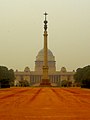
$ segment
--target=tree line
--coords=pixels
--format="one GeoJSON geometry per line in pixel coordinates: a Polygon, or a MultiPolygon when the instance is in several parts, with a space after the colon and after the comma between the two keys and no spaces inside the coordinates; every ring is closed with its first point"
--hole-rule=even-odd
{"type": "Polygon", "coordinates": [[[82,87],[83,88],[90,88],[90,65],[86,66],[82,68],[78,68],[76,71],[75,76],[74,74],[75,82],[77,85],[82,87]]]}
{"type": "MultiPolygon", "coordinates": [[[[84,88],[90,88],[90,65],[86,66],[82,68],[78,68],[76,71],[75,75],[74,76],[75,80],[75,84],[78,86],[80,86],[84,88]]],[[[7,88],[11,86],[14,86],[14,82],[15,78],[14,72],[11,68],[10,71],[7,67],[3,66],[0,66],[0,88],[7,88]]],[[[28,82],[29,81],[22,80],[24,81],[20,81],[20,86],[30,86],[28,82]]],[[[67,83],[66,81],[63,81],[62,86],[66,86],[64,85],[68,86],[66,85],[71,86],[71,83],[67,83]]]]}
{"type": "Polygon", "coordinates": [[[14,81],[15,77],[14,72],[11,68],[10,71],[8,68],[4,66],[0,66],[0,88],[9,88],[10,86],[14,86],[14,81]]]}

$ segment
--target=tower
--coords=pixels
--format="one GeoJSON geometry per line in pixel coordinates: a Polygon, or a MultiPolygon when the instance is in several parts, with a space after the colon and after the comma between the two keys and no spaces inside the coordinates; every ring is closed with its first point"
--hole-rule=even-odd
{"type": "Polygon", "coordinates": [[[48,53],[47,40],[47,35],[48,37],[47,30],[47,25],[48,21],[46,20],[46,16],[49,14],[45,13],[44,16],[45,14],[44,27],[44,55],[43,68],[41,69],[43,69],[42,82],[41,81],[40,86],[51,86],[49,79],[48,72],[48,53]]]}

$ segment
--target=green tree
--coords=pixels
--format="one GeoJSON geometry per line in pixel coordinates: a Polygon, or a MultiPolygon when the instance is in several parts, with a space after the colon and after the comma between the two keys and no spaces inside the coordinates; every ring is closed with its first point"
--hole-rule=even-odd
{"type": "Polygon", "coordinates": [[[85,87],[86,85],[86,87],[90,85],[90,65],[89,65],[87,66],[86,66],[82,68],[78,68],[74,77],[75,77],[75,81],[76,83],[82,85],[80,86],[85,87]]]}
{"type": "Polygon", "coordinates": [[[14,72],[11,68],[8,72],[9,72],[9,78],[10,86],[14,86],[14,82],[15,78],[14,72]]]}
{"type": "Polygon", "coordinates": [[[29,82],[26,80],[21,80],[20,82],[19,80],[19,85],[22,87],[26,87],[30,86],[29,82]]]}
{"type": "Polygon", "coordinates": [[[75,81],[79,86],[82,82],[83,75],[83,71],[82,68],[78,68],[76,71],[76,74],[74,75],[75,81]]]}
{"type": "Polygon", "coordinates": [[[13,87],[14,83],[14,78],[15,80],[14,72],[11,68],[9,71],[8,68],[4,66],[0,66],[0,87],[10,87],[11,84],[13,87]]]}
{"type": "Polygon", "coordinates": [[[0,80],[4,79],[8,79],[8,68],[3,66],[0,66],[0,80]]]}
{"type": "Polygon", "coordinates": [[[67,80],[62,80],[61,83],[62,88],[63,87],[67,87],[68,83],[67,80]]]}

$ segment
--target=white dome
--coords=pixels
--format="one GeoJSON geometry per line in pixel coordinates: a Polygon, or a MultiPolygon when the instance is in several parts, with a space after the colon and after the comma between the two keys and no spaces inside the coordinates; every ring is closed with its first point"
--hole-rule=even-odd
{"type": "MultiPolygon", "coordinates": [[[[43,61],[44,59],[44,49],[41,49],[38,53],[38,55],[36,57],[36,61],[43,61]]],[[[48,61],[55,61],[55,56],[54,58],[53,54],[49,48],[48,51],[48,61]]]]}

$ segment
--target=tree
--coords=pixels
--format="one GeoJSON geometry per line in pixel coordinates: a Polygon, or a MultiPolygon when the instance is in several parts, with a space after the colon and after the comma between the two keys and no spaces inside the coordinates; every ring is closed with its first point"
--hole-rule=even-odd
{"type": "Polygon", "coordinates": [[[61,83],[62,88],[63,87],[67,87],[68,83],[67,80],[62,80],[61,83]]]}
{"type": "Polygon", "coordinates": [[[8,70],[8,68],[4,66],[0,66],[0,87],[2,88],[6,87],[4,88],[9,87],[14,85],[14,78],[15,80],[14,71],[12,69],[8,70]]]}
{"type": "Polygon", "coordinates": [[[21,80],[20,82],[19,80],[19,85],[22,87],[26,87],[30,86],[29,82],[26,80],[21,80]]]}
{"type": "Polygon", "coordinates": [[[0,66],[0,80],[4,79],[8,79],[8,68],[3,66],[0,66]]]}
{"type": "Polygon", "coordinates": [[[0,87],[3,88],[9,88],[10,87],[9,80],[7,79],[4,79],[0,80],[0,87]]]}
{"type": "Polygon", "coordinates": [[[11,68],[8,72],[9,72],[9,78],[10,86],[14,86],[14,82],[15,78],[14,72],[11,68]]]}
{"type": "Polygon", "coordinates": [[[82,82],[83,71],[82,68],[78,68],[76,71],[75,76],[74,74],[75,82],[77,85],[78,86],[80,86],[82,82]]]}
{"type": "Polygon", "coordinates": [[[75,81],[76,83],[81,85],[81,87],[89,87],[90,89],[89,85],[90,87],[90,65],[89,65],[87,66],[86,66],[82,68],[78,68],[74,77],[75,77],[75,81]]]}

